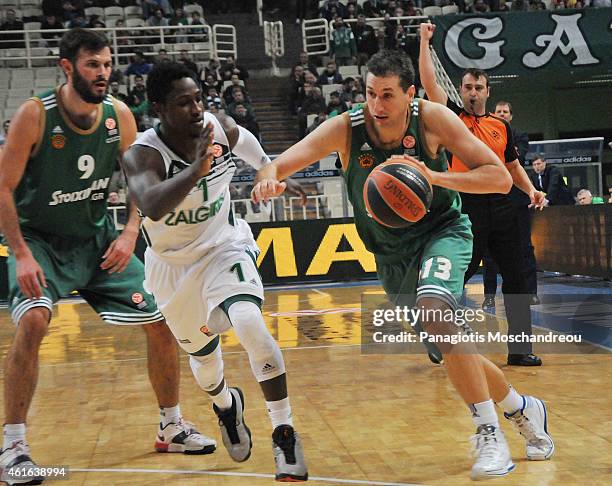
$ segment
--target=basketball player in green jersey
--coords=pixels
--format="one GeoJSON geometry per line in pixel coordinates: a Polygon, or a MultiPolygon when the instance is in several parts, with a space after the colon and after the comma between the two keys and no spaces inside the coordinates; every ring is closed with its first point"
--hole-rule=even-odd
{"type": "MultiPolygon", "coordinates": [[[[118,158],[135,140],[137,129],[133,117],[126,105],[106,94],[111,70],[111,53],[107,39],[90,30],[74,29],[65,34],[60,43],[60,64],[68,81],[57,88],[26,101],[17,112],[0,160],[0,225],[11,251],[9,258],[9,304],[17,330],[4,368],[4,441],[0,457],[1,480],[14,484],[39,484],[44,478],[36,475],[26,439],[26,417],[37,383],[39,347],[48,329],[54,302],[76,288],[108,324],[141,324],[147,336],[149,377],[161,408],[161,421],[155,445],[158,451],[169,452],[205,453],[215,450],[215,441],[200,434],[181,418],[178,402],[179,369],[176,343],[153,299],[143,288],[144,266],[133,254],[139,227],[137,211],[132,209],[124,231],[119,236],[107,212],[107,186],[118,158]],[[21,475],[11,474],[20,468],[21,475]]],[[[116,447],[131,446],[127,441],[116,447]]],[[[125,441],[135,440],[128,434],[125,441]]]]}
{"type": "MultiPolygon", "coordinates": [[[[462,293],[464,274],[471,259],[472,241],[469,219],[461,214],[458,191],[475,193],[508,192],[513,182],[499,159],[487,146],[472,135],[461,121],[445,106],[414,98],[413,74],[411,62],[398,51],[381,51],[371,58],[366,79],[367,103],[329,120],[258,172],[252,195],[254,201],[266,200],[283,192],[286,177],[333,152],[338,152],[349,196],[354,209],[356,227],[368,250],[375,254],[378,275],[385,290],[392,300],[406,304],[411,295],[416,306],[425,310],[454,310],[462,293]],[[418,222],[404,229],[389,229],[378,224],[367,214],[362,194],[365,181],[372,169],[392,156],[403,157],[419,164],[431,178],[434,188],[433,200],[428,214],[418,222]],[[464,173],[448,173],[444,146],[462,158],[471,170],[464,173]]],[[[494,406],[495,401],[526,439],[526,451],[528,459],[539,460],[550,458],[555,448],[547,432],[546,410],[543,402],[537,398],[521,395],[509,385],[500,369],[477,353],[474,343],[440,344],[449,379],[462,399],[469,405],[476,428],[476,459],[471,472],[472,479],[485,479],[509,473],[514,467],[494,406]]],[[[426,312],[421,324],[430,335],[448,336],[465,332],[453,323],[435,321],[439,313],[426,312]]]]}

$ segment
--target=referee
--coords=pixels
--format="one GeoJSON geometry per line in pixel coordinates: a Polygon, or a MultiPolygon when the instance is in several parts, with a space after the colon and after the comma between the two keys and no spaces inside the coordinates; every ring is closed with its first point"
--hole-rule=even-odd
{"type": "MultiPolygon", "coordinates": [[[[529,295],[522,269],[523,258],[516,210],[507,194],[462,194],[463,212],[468,214],[472,223],[472,230],[474,237],[472,259],[465,276],[466,283],[475,273],[486,250],[498,265],[503,281],[502,285],[509,335],[531,335],[532,329],[529,295]]],[[[446,93],[437,82],[429,45],[436,26],[423,22],[420,27],[421,35],[419,66],[421,81],[429,99],[447,106],[457,114],[472,133],[494,151],[505,164],[516,186],[529,196],[532,206],[542,208],[545,201],[543,193],[536,190],[519,162],[510,126],[506,121],[486,112],[486,103],[490,94],[488,74],[478,69],[467,69],[462,77],[460,94],[464,105],[463,109],[451,101],[446,93]]],[[[508,364],[520,366],[541,366],[541,360],[532,353],[531,343],[508,342],[508,364]]],[[[450,163],[450,170],[460,172],[469,170],[454,154],[450,163]]]]}

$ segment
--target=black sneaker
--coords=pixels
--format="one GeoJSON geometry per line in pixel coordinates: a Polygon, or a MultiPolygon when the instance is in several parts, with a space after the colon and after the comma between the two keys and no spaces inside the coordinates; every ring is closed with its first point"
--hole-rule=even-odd
{"type": "Polygon", "coordinates": [[[217,406],[213,404],[213,409],[219,420],[223,443],[232,459],[237,462],[244,462],[250,457],[252,446],[251,433],[244,420],[244,398],[240,388],[229,388],[229,391],[232,396],[232,406],[226,410],[220,410],[217,406]]]}
{"type": "Polygon", "coordinates": [[[307,467],[305,463],[301,441],[298,435],[290,425],[280,425],[274,429],[272,436],[273,444],[273,451],[276,467],[276,473],[275,477],[276,481],[285,482],[307,481],[308,477],[307,467]]]}
{"type": "Polygon", "coordinates": [[[541,366],[542,362],[540,358],[533,354],[509,354],[507,360],[507,365],[518,366],[541,366]]]}
{"type": "Polygon", "coordinates": [[[486,296],[482,304],[482,309],[490,308],[494,308],[496,305],[494,296],[486,296]]]}

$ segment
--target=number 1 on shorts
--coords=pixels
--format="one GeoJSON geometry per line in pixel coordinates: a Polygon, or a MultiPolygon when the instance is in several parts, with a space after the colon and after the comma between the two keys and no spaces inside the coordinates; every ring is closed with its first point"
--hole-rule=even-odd
{"type": "Polygon", "coordinates": [[[235,264],[230,268],[230,272],[235,272],[240,282],[244,282],[245,280],[243,270],[242,270],[240,262],[239,262],[235,264]]]}

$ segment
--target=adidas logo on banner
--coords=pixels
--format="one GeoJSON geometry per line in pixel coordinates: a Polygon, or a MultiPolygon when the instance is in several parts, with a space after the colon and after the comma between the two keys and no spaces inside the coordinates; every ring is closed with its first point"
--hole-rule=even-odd
{"type": "Polygon", "coordinates": [[[361,147],[360,150],[363,151],[371,151],[372,149],[366,141],[361,147]]]}
{"type": "Polygon", "coordinates": [[[54,127],[52,131],[53,134],[63,134],[64,132],[62,128],[58,125],[54,127]]]}

